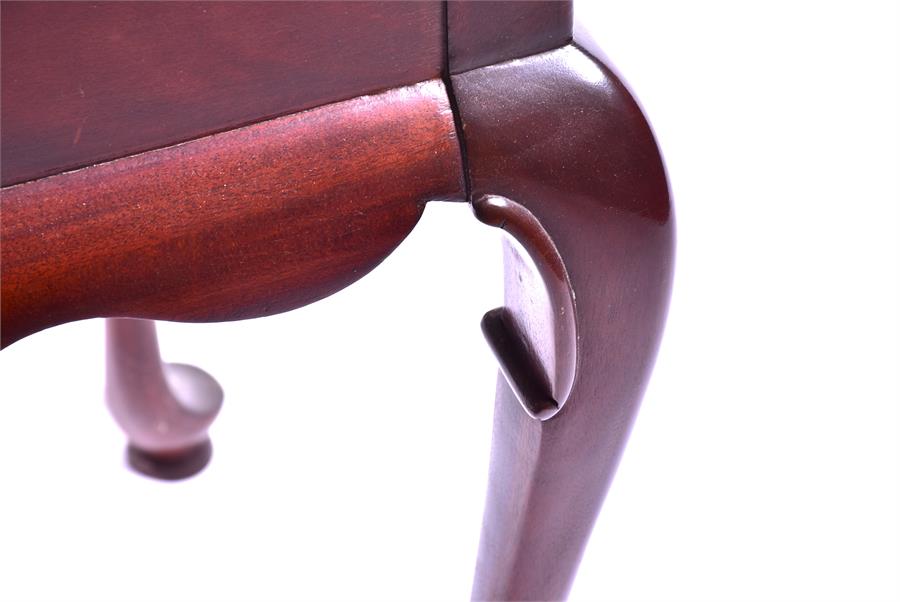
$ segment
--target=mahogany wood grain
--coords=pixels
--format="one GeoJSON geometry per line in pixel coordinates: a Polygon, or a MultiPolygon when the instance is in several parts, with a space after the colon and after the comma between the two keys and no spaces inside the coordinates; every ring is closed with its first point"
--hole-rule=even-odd
{"type": "Polygon", "coordinates": [[[223,321],[268,315],[299,307],[335,292],[363,276],[392,251],[415,226],[427,200],[462,197],[462,167],[453,118],[442,81],[432,81],[330,105],[166,148],[0,190],[2,252],[2,345],[56,324],[92,317],[134,317],[186,321],[223,321]]]}
{"type": "Polygon", "coordinates": [[[310,303],[352,283],[377,265],[413,229],[427,201],[469,199],[479,219],[512,235],[505,245],[505,303],[485,316],[482,326],[499,361],[490,478],[473,593],[478,600],[553,600],[565,598],[622,451],[652,367],[666,313],[673,269],[674,225],[665,170],[649,125],[632,95],[609,65],[571,38],[571,2],[430,4],[321,5],[314,16],[310,5],[166,4],[142,31],[149,4],[100,4],[96,18],[68,5],[43,16],[66,44],[93,30],[93,39],[52,63],[54,44],[28,4],[3,3],[3,181],[10,183],[90,163],[86,168],[0,189],[2,346],[54,324],[108,315],[108,401],[130,439],[129,459],[140,471],[165,478],[191,475],[209,460],[208,426],[222,401],[213,380],[195,369],[161,364],[152,323],[122,317],[215,322],[268,315],[310,303]],[[205,137],[196,136],[369,90],[438,76],[442,55],[434,36],[446,38],[455,114],[440,79],[360,97],[205,137]],[[37,42],[37,56],[8,72],[8,48],[21,58],[30,36],[37,42]],[[336,25],[347,35],[346,55],[330,56],[336,25]],[[122,47],[123,57],[87,69],[84,61],[122,47]],[[100,164],[95,162],[189,138],[187,142],[100,164]],[[48,71],[48,83],[23,84],[28,73],[48,71]],[[217,48],[230,35],[236,47],[219,58],[217,48]],[[319,54],[303,55],[311,40],[323,40],[319,54]],[[147,82],[131,82],[129,69],[147,74],[147,82]],[[98,87],[83,88],[78,66],[98,87]],[[17,86],[8,107],[8,80],[17,86]],[[117,78],[127,86],[102,88],[117,78]]]}
{"type": "MultiPolygon", "coordinates": [[[[527,209],[554,243],[566,270],[574,298],[577,337],[574,381],[566,398],[554,400],[562,409],[544,421],[525,413],[513,390],[525,388],[501,375],[498,382],[488,495],[473,593],[477,600],[558,600],[566,596],[586,542],[618,462],[652,367],[667,310],[673,263],[674,225],[665,170],[652,133],[637,103],[613,71],[588,50],[573,45],[527,58],[474,70],[452,78],[465,138],[473,203],[500,197],[511,201],[495,205],[497,224],[503,224],[502,213],[527,209]]],[[[555,382],[564,363],[554,360],[556,340],[544,317],[559,308],[535,303],[533,278],[515,245],[506,245],[506,312],[522,326],[510,329],[493,344],[503,366],[540,365],[548,383],[555,382]],[[523,359],[523,349],[534,352],[523,359]]],[[[504,370],[515,379],[517,371],[504,370]]]]}
{"type": "Polygon", "coordinates": [[[3,107],[0,119],[0,162],[4,186],[168,145],[331,102],[439,77],[444,59],[444,9],[440,1],[421,2],[0,2],[0,103],[3,107]]]}
{"type": "Polygon", "coordinates": [[[213,378],[198,368],[183,364],[161,363],[154,321],[117,318],[106,320],[107,349],[106,400],[112,414],[128,436],[127,460],[134,469],[148,476],[170,480],[186,478],[202,470],[210,460],[212,447],[206,431],[222,407],[223,391],[213,378]]]}
{"type": "Polygon", "coordinates": [[[467,1],[451,0],[447,3],[448,53],[450,72],[456,74],[472,69],[553,49],[566,44],[572,39],[573,17],[571,0],[497,0],[467,1]]]}

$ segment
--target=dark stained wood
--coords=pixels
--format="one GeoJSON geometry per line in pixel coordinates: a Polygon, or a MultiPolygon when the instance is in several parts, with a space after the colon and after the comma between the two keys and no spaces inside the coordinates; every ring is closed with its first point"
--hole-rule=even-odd
{"type": "Polygon", "coordinates": [[[468,1],[452,0],[447,3],[448,41],[448,58],[451,73],[458,74],[468,70],[557,48],[566,44],[572,39],[573,18],[571,0],[500,0],[468,1]]]}
{"type": "Polygon", "coordinates": [[[527,261],[510,245],[506,245],[505,272],[516,276],[515,286],[508,286],[505,306],[488,312],[482,322],[482,329],[498,360],[502,371],[523,408],[533,417],[545,420],[555,415],[566,402],[573,386],[577,359],[577,330],[574,292],[564,263],[554,242],[535,216],[525,207],[511,200],[494,196],[482,196],[473,202],[474,213],[480,221],[502,229],[516,240],[531,261],[527,261]],[[524,298],[510,299],[513,293],[524,293],[524,298]]]}
{"type": "Polygon", "coordinates": [[[442,81],[432,81],[342,102],[170,147],[0,190],[2,252],[2,340],[4,345],[49,326],[90,317],[134,317],[186,321],[223,321],[268,315],[299,307],[335,292],[363,276],[391,252],[414,227],[427,201],[463,195],[460,155],[451,112],[442,81]]]}
{"type": "MultiPolygon", "coordinates": [[[[164,478],[186,477],[205,466],[212,449],[205,431],[221,404],[221,392],[209,376],[194,368],[161,365],[152,323],[123,317],[215,322],[268,315],[313,302],[355,281],[379,263],[413,229],[427,201],[469,199],[478,218],[513,235],[505,246],[505,304],[484,316],[483,329],[500,362],[489,487],[472,598],[493,600],[553,600],[565,598],[636,414],[662,332],[672,278],[674,225],[665,170],[650,128],[633,96],[597,54],[570,41],[571,3],[450,3],[447,9],[449,61],[458,113],[452,113],[440,79],[354,99],[0,190],[3,345],[55,324],[96,316],[114,317],[108,323],[108,401],[130,439],[129,460],[140,472],[164,478]],[[462,162],[453,117],[465,132],[466,166],[462,162]],[[186,379],[200,389],[199,397],[184,396],[177,380],[186,379]]],[[[78,148],[87,135],[78,98],[51,110],[21,82],[29,68],[13,68],[16,109],[7,108],[7,42],[22,57],[31,30],[40,47],[31,71],[53,70],[39,62],[52,55],[42,26],[21,17],[33,8],[3,3],[3,159],[24,155],[16,176],[101,160],[146,147],[130,147],[128,128],[150,145],[169,144],[200,122],[193,136],[237,124],[222,117],[233,104],[249,121],[268,117],[272,99],[291,99],[293,109],[335,99],[361,81],[380,87],[434,76],[434,3],[419,5],[380,5],[362,19],[360,5],[328,4],[302,24],[294,21],[309,5],[100,5],[99,10],[139,16],[103,18],[76,62],[59,55],[59,82],[81,85],[81,77],[61,73],[122,44],[124,59],[111,59],[121,83],[130,66],[142,84],[107,88],[109,115],[95,111],[109,122],[88,135],[110,138],[87,154],[52,154],[67,144],[78,148]],[[299,53],[313,34],[332,43],[336,31],[346,33],[346,55],[332,56],[334,45],[322,44],[321,65],[299,53]],[[172,44],[162,40],[155,16],[168,11],[191,17],[171,27],[172,44]],[[217,64],[215,39],[236,47],[217,64]],[[423,17],[388,24],[393,10],[423,17]],[[158,68],[187,63],[185,78],[158,68]],[[219,24],[206,23],[204,10],[226,15],[219,24]],[[198,35],[196,54],[186,53],[191,35],[198,35]],[[7,116],[15,127],[7,147],[7,116]],[[9,24],[8,13],[19,19],[21,30],[9,24]],[[149,63],[139,61],[142,43],[149,63]],[[333,27],[358,23],[360,30],[333,27]],[[206,106],[215,119],[203,122],[206,106]]],[[[91,29],[84,19],[63,20],[58,15],[93,5],[39,9],[63,38],[91,29]]]]}
{"type": "Polygon", "coordinates": [[[136,153],[336,101],[439,77],[444,59],[443,5],[439,1],[418,2],[3,2],[0,6],[2,136],[0,162],[4,186],[136,153]]]}
{"type": "Polygon", "coordinates": [[[107,346],[106,399],[111,412],[128,436],[127,460],[134,469],[148,476],[170,480],[186,478],[202,470],[210,460],[212,449],[207,430],[222,406],[223,390],[212,377],[195,367],[183,364],[165,364],[161,362],[154,322],[150,321],[118,318],[106,320],[107,346]]]}
{"type": "MultiPolygon", "coordinates": [[[[502,375],[498,383],[488,496],[473,593],[477,600],[555,600],[565,598],[588,537],[620,457],[653,364],[666,313],[672,276],[674,228],[665,169],[648,123],[620,79],[591,53],[573,45],[518,61],[477,69],[452,78],[465,137],[473,203],[500,196],[530,212],[553,242],[567,272],[574,296],[577,339],[575,377],[564,407],[548,420],[537,420],[522,409],[511,385],[502,375]]],[[[539,323],[556,308],[534,303],[534,276],[513,245],[506,245],[506,311],[521,323],[539,323]]],[[[560,362],[546,360],[556,343],[552,328],[538,327],[514,329],[530,339],[494,346],[503,364],[521,365],[522,348],[537,350],[530,359],[540,361],[548,383],[557,381],[560,362]]]]}

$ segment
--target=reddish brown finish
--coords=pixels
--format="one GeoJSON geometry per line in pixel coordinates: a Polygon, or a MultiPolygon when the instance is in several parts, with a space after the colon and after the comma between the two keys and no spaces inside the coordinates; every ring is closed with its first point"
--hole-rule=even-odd
{"type": "Polygon", "coordinates": [[[577,359],[577,331],[574,293],[566,267],[552,239],[534,215],[525,207],[502,197],[484,196],[472,203],[477,218],[486,224],[501,228],[515,239],[520,245],[506,244],[504,258],[507,278],[515,276],[516,282],[508,282],[506,305],[484,314],[482,329],[500,364],[500,368],[522,406],[531,416],[545,421],[555,415],[566,402],[573,386],[577,359]],[[522,248],[531,261],[527,261],[517,249],[522,248]],[[511,299],[510,295],[520,293],[519,298],[511,299]]]}
{"type": "Polygon", "coordinates": [[[90,317],[135,317],[187,321],[221,321],[268,315],[299,307],[328,295],[360,278],[391,252],[416,224],[427,200],[462,196],[460,153],[443,83],[438,80],[327,106],[163,149],[2,190],[2,338],[4,345],[49,326],[90,317]]]}
{"type": "Polygon", "coordinates": [[[223,391],[212,377],[195,367],[182,364],[163,364],[160,359],[155,327],[153,321],[126,319],[109,319],[107,323],[107,354],[106,399],[111,412],[130,439],[126,457],[133,468],[149,476],[169,480],[189,477],[203,469],[210,460],[212,449],[207,430],[221,408],[223,391]]]}
{"type": "Polygon", "coordinates": [[[447,3],[448,17],[448,48],[450,72],[456,74],[476,68],[557,48],[572,40],[572,0],[531,1],[507,0],[466,1],[452,0],[447,3]]]}
{"type": "Polygon", "coordinates": [[[4,186],[164,146],[335,101],[439,77],[444,57],[443,5],[437,2],[3,2],[0,6],[2,29],[2,99],[2,182],[4,186]]]}
{"type": "MultiPolygon", "coordinates": [[[[572,31],[570,3],[447,5],[451,78],[467,148],[467,195],[481,221],[507,230],[522,246],[506,241],[505,306],[488,312],[482,325],[503,369],[497,391],[489,489],[473,593],[475,599],[560,599],[566,596],[585,544],[616,467],[647,381],[663,326],[671,282],[674,230],[665,171],[649,125],[620,79],[593,54],[574,44],[512,62],[475,68],[566,44],[572,31]]],[[[2,344],[55,324],[98,315],[207,321],[267,315],[312,302],[358,279],[386,256],[414,226],[426,201],[461,198],[463,168],[445,90],[438,80],[342,103],[2,190],[2,344]]],[[[129,461],[147,474],[168,478],[188,475],[205,465],[211,452],[205,430],[219,408],[215,382],[196,369],[161,366],[151,322],[115,319],[109,321],[108,400],[131,441],[129,461]],[[194,412],[178,378],[206,390],[194,412]]],[[[348,45],[370,53],[365,41],[348,45]]]]}
{"type": "MultiPolygon", "coordinates": [[[[568,274],[574,294],[578,339],[574,384],[565,406],[551,419],[539,422],[524,412],[503,376],[498,384],[489,489],[473,595],[474,599],[553,600],[564,598],[620,456],[653,363],[665,317],[671,281],[674,232],[665,170],[651,131],[637,104],[615,74],[591,54],[574,45],[521,60],[483,68],[452,78],[465,135],[473,199],[477,203],[490,194],[506,198],[529,210],[554,242],[568,274]]],[[[508,311],[527,320],[548,311],[533,304],[522,261],[507,261],[506,302],[508,311]]],[[[525,341],[525,347],[539,350],[553,344],[552,331],[541,339],[525,341]]],[[[497,350],[501,357],[521,351],[521,341],[497,350]]],[[[542,366],[553,383],[556,365],[542,366]]],[[[516,250],[508,246],[507,257],[515,256],[516,250]]]]}

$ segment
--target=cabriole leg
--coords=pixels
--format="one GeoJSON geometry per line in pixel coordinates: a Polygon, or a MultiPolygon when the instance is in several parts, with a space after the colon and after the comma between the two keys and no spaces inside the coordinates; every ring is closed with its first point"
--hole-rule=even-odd
{"type": "Polygon", "coordinates": [[[566,597],[594,522],[615,471],[651,371],[665,319],[672,277],[674,230],[666,174],[652,132],[636,102],[614,72],[592,53],[575,44],[556,50],[455,75],[452,80],[465,133],[473,209],[480,221],[506,230],[504,307],[486,313],[482,326],[502,369],[496,400],[489,485],[473,593],[476,600],[558,600],[566,597]]]}

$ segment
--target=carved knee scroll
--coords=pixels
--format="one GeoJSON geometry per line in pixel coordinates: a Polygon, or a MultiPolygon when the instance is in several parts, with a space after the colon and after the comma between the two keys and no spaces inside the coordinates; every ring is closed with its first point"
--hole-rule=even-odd
{"type": "Polygon", "coordinates": [[[530,416],[543,420],[549,419],[559,411],[569,396],[574,380],[576,357],[575,299],[565,265],[553,241],[532,213],[523,206],[503,197],[485,196],[473,201],[474,214],[480,221],[508,232],[519,245],[509,240],[504,241],[504,259],[508,282],[507,291],[511,293],[520,292],[525,295],[485,314],[481,325],[486,339],[497,357],[501,370],[522,406],[530,416]]]}

